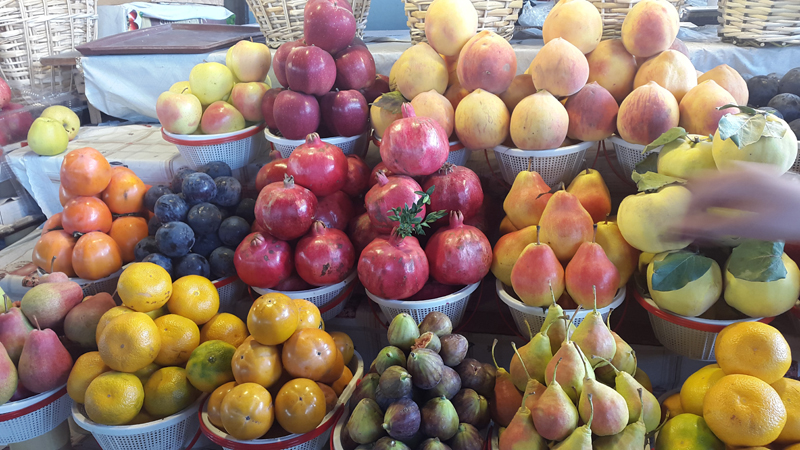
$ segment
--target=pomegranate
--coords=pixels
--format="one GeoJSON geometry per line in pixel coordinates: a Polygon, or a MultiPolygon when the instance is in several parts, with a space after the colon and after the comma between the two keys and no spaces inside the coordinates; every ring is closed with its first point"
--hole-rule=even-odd
{"type": "Polygon", "coordinates": [[[250,229],[251,233],[256,232],[262,233],[262,234],[266,233],[268,234],[267,230],[262,226],[258,220],[255,220],[252,224],[250,229]]]}
{"type": "Polygon", "coordinates": [[[274,287],[274,290],[281,291],[302,291],[312,289],[313,287],[298,276],[296,272],[293,272],[290,276],[282,281],[274,287]]]}
{"type": "MultiPolygon", "coordinates": [[[[416,193],[422,190],[419,184],[410,177],[397,175],[387,178],[383,172],[377,172],[378,183],[369,190],[365,197],[365,203],[372,225],[378,232],[389,233],[398,223],[388,217],[393,214],[391,210],[397,208],[401,208],[406,205],[413,205],[422,197],[416,193]]],[[[422,204],[421,211],[415,216],[421,219],[425,218],[425,206],[422,204]]]]}
{"type": "Polygon", "coordinates": [[[355,251],[352,244],[347,236],[343,231],[327,227],[320,221],[315,221],[310,232],[297,243],[295,254],[295,267],[299,276],[308,283],[315,286],[323,286],[335,284],[345,280],[351,271],[355,263],[355,251]]]}
{"type": "Polygon", "coordinates": [[[368,188],[371,188],[378,183],[377,172],[382,171],[386,177],[390,177],[397,174],[387,168],[385,163],[381,161],[373,168],[370,174],[368,181],[368,188]]]}
{"type": "Polygon", "coordinates": [[[432,235],[426,246],[426,253],[431,269],[431,276],[440,283],[448,285],[466,285],[478,282],[488,274],[492,261],[492,248],[486,236],[475,227],[463,224],[464,217],[460,211],[452,211],[450,215],[450,222],[448,226],[439,230],[432,235]]]}
{"type": "Polygon", "coordinates": [[[395,121],[387,128],[382,137],[380,149],[381,158],[388,168],[398,174],[414,176],[422,176],[429,175],[437,171],[446,161],[449,154],[449,146],[448,137],[439,123],[430,118],[416,116],[410,103],[403,103],[402,108],[403,118],[395,121]]]}
{"type": "Polygon", "coordinates": [[[269,184],[262,189],[257,199],[255,207],[256,222],[272,235],[279,239],[288,241],[303,236],[311,227],[317,206],[317,198],[311,191],[296,183],[292,177],[287,175],[283,182],[277,182],[269,184]]]}
{"type": "Polygon", "coordinates": [[[316,213],[314,219],[323,223],[326,227],[344,231],[347,227],[348,223],[354,216],[354,209],[351,199],[342,191],[338,191],[330,195],[319,198],[316,213]]]}
{"type": "Polygon", "coordinates": [[[292,50],[298,47],[306,46],[302,38],[295,41],[287,42],[279,46],[274,55],[272,62],[273,71],[278,82],[284,87],[288,87],[288,82],[286,76],[286,65],[288,57],[292,50]]]}
{"type": "Polygon", "coordinates": [[[350,6],[346,1],[338,0],[317,0],[307,3],[304,9],[304,36],[307,44],[316,46],[332,54],[336,53],[346,48],[353,40],[356,34],[356,22],[350,6]]]}
{"type": "Polygon", "coordinates": [[[257,191],[260,192],[266,185],[283,180],[285,176],[287,167],[287,159],[282,157],[279,152],[273,150],[269,156],[271,160],[261,168],[257,174],[255,183],[257,191]]]}
{"type": "Polygon", "coordinates": [[[342,189],[347,179],[347,158],[339,147],[328,143],[321,140],[319,135],[314,132],[306,136],[306,141],[295,149],[287,160],[287,174],[294,177],[296,182],[312,191],[316,196],[326,196],[342,189]]]}
{"type": "Polygon", "coordinates": [[[372,226],[368,213],[364,213],[351,220],[348,226],[348,236],[356,249],[356,254],[360,255],[364,248],[376,238],[382,235],[372,226]]]}
{"type": "Polygon", "coordinates": [[[267,289],[271,289],[290,276],[293,270],[293,259],[292,250],[289,244],[267,233],[256,232],[247,235],[234,252],[234,264],[238,275],[243,282],[250,286],[267,289]]]}
{"type": "Polygon", "coordinates": [[[366,193],[369,188],[369,181],[371,172],[369,166],[364,162],[362,158],[356,155],[348,155],[347,158],[348,168],[346,181],[342,191],[352,197],[359,197],[365,193],[366,193]]]}
{"type": "Polygon", "coordinates": [[[359,279],[364,287],[373,294],[386,299],[404,299],[413,295],[420,291],[426,283],[429,273],[428,260],[417,239],[411,236],[404,237],[395,231],[389,238],[380,237],[376,238],[362,251],[358,263],[358,273],[359,279]]]}
{"type": "Polygon", "coordinates": [[[412,301],[419,301],[435,299],[455,293],[463,287],[461,286],[457,286],[445,285],[438,282],[430,277],[421,290],[406,300],[412,301]]]}
{"type": "Polygon", "coordinates": [[[427,191],[430,187],[435,185],[435,189],[431,196],[430,209],[435,210],[445,210],[449,213],[453,211],[461,211],[465,219],[473,217],[479,210],[483,202],[484,196],[479,177],[469,168],[454,165],[446,162],[437,172],[426,178],[422,185],[422,190],[427,191]]]}
{"type": "Polygon", "coordinates": [[[266,127],[272,130],[277,130],[277,125],[274,114],[274,103],[279,93],[284,90],[280,88],[272,88],[267,91],[262,98],[261,109],[266,127]]]}

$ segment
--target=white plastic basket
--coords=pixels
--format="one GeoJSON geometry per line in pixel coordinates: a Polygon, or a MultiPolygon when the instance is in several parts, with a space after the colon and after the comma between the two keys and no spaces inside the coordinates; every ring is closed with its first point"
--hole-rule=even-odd
{"type": "Polygon", "coordinates": [[[614,147],[617,159],[624,170],[624,174],[629,176],[634,172],[635,166],[646,159],[650,154],[659,152],[662,147],[658,147],[646,153],[643,153],[645,146],[637,144],[630,143],[615,135],[609,138],[614,147]]]}
{"type": "Polygon", "coordinates": [[[232,170],[239,169],[249,164],[262,152],[267,148],[264,133],[264,124],[249,126],[242,130],[230,133],[211,135],[181,135],[173,134],[161,129],[163,139],[176,145],[180,153],[186,160],[189,166],[193,169],[213,161],[222,161],[229,165],[232,170]]]}
{"type": "Polygon", "coordinates": [[[174,450],[186,448],[191,448],[199,436],[199,427],[198,410],[207,395],[203,395],[191,405],[180,412],[165,418],[142,424],[121,426],[100,425],[88,418],[83,405],[73,403],[72,410],[72,418],[78,426],[91,433],[103,450],[174,450]]]}
{"type": "Polygon", "coordinates": [[[568,184],[581,169],[587,149],[597,143],[590,141],[550,150],[522,150],[501,145],[494,148],[495,157],[498,162],[503,179],[512,185],[518,173],[529,170],[538,172],[549,186],[555,186],[562,182],[568,184]]]}
{"type": "Polygon", "coordinates": [[[795,173],[800,174],[800,143],[798,143],[798,153],[796,158],[792,166],[789,170],[795,173]]]}
{"type": "Polygon", "coordinates": [[[400,313],[407,313],[414,319],[416,323],[421,323],[430,312],[436,311],[447,315],[455,328],[459,325],[463,317],[472,294],[478,289],[480,282],[466,286],[453,294],[434,299],[417,301],[391,300],[382,298],[375,295],[365,289],[367,296],[373,301],[378,304],[385,317],[390,320],[400,313]]]}
{"type": "Polygon", "coordinates": [[[219,312],[233,313],[235,302],[246,296],[247,292],[247,285],[236,275],[217,280],[213,282],[214,286],[217,288],[219,297],[219,312]]]}
{"type": "Polygon", "coordinates": [[[715,361],[715,343],[719,332],[728,325],[741,322],[755,322],[770,323],[775,318],[748,318],[730,321],[704,319],[677,315],[660,309],[651,299],[643,297],[638,291],[634,291],[634,298],[647,310],[654,333],[658,341],[665,347],[673,352],[691,359],[706,361],[715,361]]]}
{"type": "Polygon", "coordinates": [[[67,394],[66,385],[56,389],[21,400],[0,405],[0,448],[12,444],[26,441],[50,432],[62,423],[69,417],[72,400],[67,394]]]}
{"type": "MultiPolygon", "coordinates": [[[[349,137],[340,137],[322,138],[321,140],[325,142],[339,147],[345,155],[355,154],[363,158],[366,154],[369,146],[370,130],[369,130],[360,135],[349,137]]],[[[275,150],[279,152],[283,158],[288,158],[297,146],[305,143],[305,140],[290,140],[274,134],[268,129],[265,132],[266,140],[270,142],[275,150]]]]}
{"type": "MultiPolygon", "coordinates": [[[[496,290],[498,296],[509,308],[519,333],[524,336],[528,336],[528,329],[525,321],[530,325],[531,332],[536,333],[540,330],[544,322],[547,312],[547,308],[530,306],[525,304],[514,296],[510,292],[500,280],[496,280],[496,290]]],[[[626,287],[622,286],[617,292],[611,304],[598,310],[601,314],[604,321],[606,321],[611,311],[619,307],[625,299],[626,295],[626,287]]],[[[572,323],[577,327],[592,310],[590,309],[582,309],[575,316],[572,323]]],[[[575,310],[567,310],[564,311],[567,316],[572,317],[575,310]]]]}
{"type": "Polygon", "coordinates": [[[261,295],[277,292],[284,294],[293,299],[304,299],[310,301],[319,308],[323,321],[327,321],[336,317],[343,309],[347,301],[352,294],[355,287],[355,280],[358,273],[354,270],[344,281],[333,285],[302,291],[278,291],[269,289],[251,288],[257,293],[261,295]]]}
{"type": "Polygon", "coordinates": [[[353,378],[340,395],[333,410],[326,414],[321,423],[313,431],[303,434],[291,434],[280,438],[270,439],[259,439],[244,441],[235,439],[208,421],[207,406],[205,401],[199,415],[202,432],[214,443],[227,450],[321,450],[329,440],[335,425],[348,408],[350,398],[356,386],[364,373],[364,361],[358,352],[354,351],[353,357],[348,366],[353,374],[353,378]]]}

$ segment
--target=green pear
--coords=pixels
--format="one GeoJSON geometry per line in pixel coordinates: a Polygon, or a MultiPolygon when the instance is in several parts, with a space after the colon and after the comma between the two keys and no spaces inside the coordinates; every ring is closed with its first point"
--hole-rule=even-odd
{"type": "Polygon", "coordinates": [[[593,286],[594,298],[594,309],[583,320],[572,335],[572,339],[589,359],[589,363],[593,367],[597,366],[603,359],[611,360],[614,356],[616,352],[616,343],[613,336],[603,320],[602,316],[597,309],[597,300],[596,291],[593,286]]]}
{"type": "Polygon", "coordinates": [[[592,450],[592,426],[594,417],[593,408],[593,402],[592,395],[588,394],[588,403],[591,411],[588,422],[574,430],[565,440],[557,444],[553,448],[553,450],[592,450]]]}
{"type": "MultiPolygon", "coordinates": [[[[512,357],[510,365],[510,373],[512,381],[518,390],[525,391],[527,385],[529,381],[529,377],[536,380],[540,383],[545,383],[545,369],[547,365],[552,358],[552,353],[550,339],[547,334],[550,324],[545,327],[543,327],[540,332],[533,336],[529,342],[518,350],[520,351],[512,357]],[[525,368],[530,368],[527,374],[525,368]]],[[[530,334],[530,326],[528,325],[529,332],[530,334]]]]}
{"type": "Polygon", "coordinates": [[[615,384],[615,389],[624,399],[627,405],[629,413],[629,424],[632,424],[640,419],[640,416],[644,416],[643,423],[645,424],[647,434],[653,431],[658,427],[661,417],[661,407],[656,397],[637,380],[633,376],[626,372],[617,370],[615,366],[607,361],[602,364],[607,364],[616,373],[615,384]],[[644,406],[644,414],[641,413],[644,406]]]}
{"type": "Polygon", "coordinates": [[[552,379],[531,410],[531,415],[534,425],[545,439],[559,441],[566,439],[576,429],[578,422],[578,412],[573,402],[557,381],[557,372],[561,359],[555,365],[552,379]]]}
{"type": "Polygon", "coordinates": [[[668,185],[653,193],[642,192],[624,198],[620,204],[617,216],[617,224],[622,235],[629,244],[642,252],[657,253],[682,249],[689,245],[694,239],[675,237],[675,230],[679,228],[688,208],[691,197],[689,190],[682,186],[676,185],[668,185]]]}
{"type": "Polygon", "coordinates": [[[577,403],[582,391],[585,378],[594,378],[594,373],[591,369],[587,371],[587,366],[583,364],[583,354],[579,347],[567,337],[559,349],[547,365],[546,372],[546,381],[551,381],[555,379],[559,382],[573,403],[577,403]],[[558,373],[558,377],[555,378],[555,365],[560,362],[561,369],[558,373]]]}
{"type": "Polygon", "coordinates": [[[548,328],[547,334],[550,339],[551,352],[554,356],[561,346],[561,343],[565,341],[569,333],[570,337],[576,328],[572,322],[566,323],[562,320],[565,315],[563,308],[555,302],[557,301],[553,296],[551,306],[548,308],[542,328],[548,328]]]}
{"type": "Polygon", "coordinates": [[[0,405],[2,405],[9,401],[14,395],[17,389],[19,380],[17,370],[15,366],[2,343],[0,341],[0,405]]]}
{"type": "MultiPolygon", "coordinates": [[[[637,366],[635,351],[615,332],[611,330],[611,335],[614,337],[616,348],[615,354],[611,361],[612,365],[621,371],[629,373],[631,375],[635,375],[637,366]]],[[[615,380],[615,370],[607,365],[598,365],[595,369],[596,378],[604,383],[613,387],[615,380]]],[[[606,325],[610,330],[610,313],[606,325]]]]}
{"type": "MultiPolygon", "coordinates": [[[[628,406],[621,394],[591,377],[587,376],[583,381],[583,387],[578,405],[578,410],[581,418],[585,423],[592,417],[594,418],[593,433],[598,436],[609,436],[622,432],[629,422],[628,406]],[[594,398],[593,404],[589,399],[594,398]]],[[[586,369],[592,373],[591,369],[586,369]]]]}
{"type": "Polygon", "coordinates": [[[65,282],[40,284],[30,289],[23,297],[20,304],[22,311],[29,320],[38,324],[39,328],[50,328],[59,326],[70,310],[81,302],[84,298],[82,288],[77,283],[71,281],[65,282]]]}
{"type": "Polygon", "coordinates": [[[531,419],[531,413],[525,405],[524,399],[522,405],[518,410],[499,440],[499,450],[547,450],[548,446],[546,441],[537,431],[531,419]]]}
{"type": "MultiPolygon", "coordinates": [[[[626,426],[622,432],[611,436],[598,437],[594,442],[594,450],[641,450],[645,447],[645,443],[647,432],[646,427],[641,415],[636,421],[626,426]]],[[[640,399],[644,390],[640,388],[638,392],[640,399]]],[[[638,406],[641,408],[643,403],[641,400],[638,406]]]]}

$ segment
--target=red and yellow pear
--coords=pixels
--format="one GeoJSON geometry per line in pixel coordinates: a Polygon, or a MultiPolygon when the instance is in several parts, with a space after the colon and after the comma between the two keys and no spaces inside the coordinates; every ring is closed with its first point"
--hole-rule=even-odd
{"type": "Polygon", "coordinates": [[[510,222],[516,229],[520,229],[530,226],[537,225],[548,202],[553,195],[549,193],[550,189],[538,172],[528,170],[518,173],[511,188],[504,201],[503,207],[510,222]]]}
{"type": "Polygon", "coordinates": [[[599,171],[589,168],[577,175],[567,188],[567,192],[576,196],[585,210],[590,214],[594,223],[605,220],[611,211],[611,199],[609,190],[602,177],[599,171]]]}
{"type": "Polygon", "coordinates": [[[576,303],[586,309],[594,308],[595,300],[595,291],[597,307],[603,308],[612,303],[620,283],[619,271],[606,255],[602,246],[593,240],[582,243],[565,270],[565,283],[567,291],[576,303]]]}
{"type": "Polygon", "coordinates": [[[542,214],[539,224],[541,228],[539,237],[541,241],[549,244],[561,262],[566,263],[575,255],[582,243],[591,241],[593,234],[593,221],[591,216],[582,206],[577,196],[564,190],[560,190],[552,196],[542,214]]]}
{"type": "Polygon", "coordinates": [[[611,221],[605,221],[597,223],[596,241],[603,249],[608,258],[618,270],[620,278],[619,286],[620,288],[626,284],[638,266],[640,252],[625,241],[616,223],[611,221]]]}
{"type": "Polygon", "coordinates": [[[545,307],[550,305],[553,297],[558,298],[563,294],[565,288],[564,279],[564,269],[550,246],[539,242],[537,231],[537,241],[526,246],[520,254],[518,259],[511,272],[511,283],[515,292],[524,303],[530,306],[545,307]]]}

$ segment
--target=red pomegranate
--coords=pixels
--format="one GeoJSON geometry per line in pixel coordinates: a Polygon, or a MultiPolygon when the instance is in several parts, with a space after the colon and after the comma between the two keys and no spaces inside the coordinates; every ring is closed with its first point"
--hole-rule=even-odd
{"type": "Polygon", "coordinates": [[[369,182],[371,171],[368,165],[364,162],[362,158],[356,155],[347,155],[348,169],[346,182],[342,190],[343,192],[352,197],[359,197],[365,193],[366,193],[369,188],[369,182]]]}
{"type": "Polygon", "coordinates": [[[430,210],[445,210],[449,213],[453,211],[461,211],[465,220],[473,217],[479,210],[483,202],[484,196],[479,177],[469,168],[454,165],[446,162],[437,172],[426,178],[422,185],[422,190],[426,191],[432,186],[436,186],[431,196],[430,210]]]}
{"type": "Polygon", "coordinates": [[[359,279],[364,287],[373,294],[386,299],[405,299],[419,292],[425,284],[429,275],[429,265],[425,254],[416,238],[411,236],[403,237],[395,232],[389,238],[379,237],[373,240],[361,253],[358,264],[358,273],[359,279]]]}
{"type": "Polygon", "coordinates": [[[368,213],[364,213],[350,221],[347,232],[349,237],[355,248],[357,255],[360,255],[364,248],[376,238],[382,235],[372,226],[368,213]]]}
{"type": "Polygon", "coordinates": [[[234,255],[234,264],[238,275],[243,282],[250,286],[267,289],[271,289],[290,276],[293,270],[293,259],[292,250],[289,244],[266,233],[255,232],[247,236],[237,248],[234,255]]]}
{"type": "Polygon", "coordinates": [[[368,189],[373,187],[378,181],[377,174],[380,170],[388,177],[395,175],[397,175],[388,168],[385,163],[381,161],[373,168],[368,179],[368,189]]]}
{"type": "Polygon", "coordinates": [[[492,248],[486,236],[477,228],[463,224],[463,216],[460,211],[450,212],[450,225],[435,232],[428,242],[425,250],[430,266],[431,276],[440,283],[448,285],[466,285],[478,282],[488,274],[492,261],[492,248]]]}
{"type": "Polygon", "coordinates": [[[287,173],[295,178],[295,182],[307,188],[319,197],[329,195],[342,189],[346,183],[348,167],[347,158],[339,147],[322,141],[317,133],[311,133],[306,137],[306,141],[295,149],[287,160],[287,173]]]}
{"type": "Polygon", "coordinates": [[[420,291],[407,299],[410,301],[421,301],[435,299],[455,293],[463,287],[461,286],[454,286],[441,284],[431,277],[428,280],[420,291]]]}
{"type": "Polygon", "coordinates": [[[308,283],[315,286],[323,286],[335,284],[345,280],[351,271],[355,263],[355,251],[352,244],[347,236],[343,231],[326,227],[321,221],[316,221],[308,235],[304,236],[297,244],[295,254],[295,267],[299,276],[308,283]]]}
{"type": "Polygon", "coordinates": [[[394,121],[383,134],[380,149],[381,158],[389,169],[398,174],[414,176],[425,176],[436,172],[446,161],[449,154],[449,146],[448,137],[442,127],[434,119],[416,116],[410,103],[403,103],[402,108],[403,118],[394,121]]]}
{"type": "Polygon", "coordinates": [[[282,281],[274,287],[274,290],[281,291],[281,292],[288,291],[300,291],[309,290],[313,288],[313,287],[298,276],[296,272],[293,272],[289,277],[282,281]]]}
{"type": "Polygon", "coordinates": [[[313,222],[317,206],[317,198],[311,191],[296,183],[291,176],[286,175],[284,181],[269,184],[262,189],[256,201],[255,210],[256,219],[261,227],[277,238],[288,241],[303,236],[310,228],[313,222]]]}
{"type": "MultiPolygon", "coordinates": [[[[395,208],[401,208],[405,205],[411,205],[417,202],[421,197],[417,192],[421,191],[419,184],[410,177],[400,175],[387,178],[382,172],[377,172],[378,183],[369,190],[365,197],[365,204],[372,224],[379,233],[389,233],[398,223],[390,219],[391,210],[395,208]]],[[[422,206],[421,210],[417,217],[421,219],[425,218],[425,206],[422,206]]]]}
{"type": "Polygon", "coordinates": [[[327,228],[333,228],[344,231],[347,227],[348,223],[354,216],[354,208],[350,197],[342,191],[338,191],[330,195],[318,199],[317,211],[315,215],[315,220],[321,221],[327,228]]]}
{"type": "Polygon", "coordinates": [[[255,183],[257,191],[260,192],[266,185],[284,180],[287,168],[287,159],[282,157],[278,151],[273,150],[270,154],[270,162],[261,167],[261,168],[257,174],[255,183]]]}

